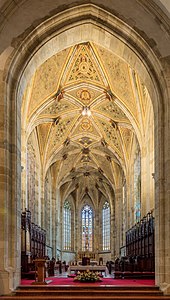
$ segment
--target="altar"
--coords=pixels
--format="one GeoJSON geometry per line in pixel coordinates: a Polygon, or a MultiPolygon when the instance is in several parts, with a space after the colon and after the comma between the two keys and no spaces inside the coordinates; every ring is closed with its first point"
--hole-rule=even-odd
{"type": "Polygon", "coordinates": [[[73,265],[75,266],[71,265],[73,266],[69,266],[68,271],[68,276],[69,274],[70,276],[72,271],[76,272],[81,271],[79,272],[88,270],[90,271],[99,272],[103,273],[101,272],[104,272],[106,277],[109,274],[108,269],[106,266],[94,265],[85,265],[87,266],[79,265],[73,265]]]}
{"type": "MultiPolygon", "coordinates": [[[[98,261],[94,260],[90,260],[90,264],[91,266],[98,265],[98,261]]],[[[82,265],[82,260],[77,262],[79,264],[77,265],[82,265]]]]}

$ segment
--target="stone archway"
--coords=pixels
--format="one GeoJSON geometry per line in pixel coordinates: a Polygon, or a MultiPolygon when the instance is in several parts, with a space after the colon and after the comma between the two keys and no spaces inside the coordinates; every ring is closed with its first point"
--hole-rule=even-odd
{"type": "MultiPolygon", "coordinates": [[[[74,44],[90,40],[120,55],[133,68],[142,76],[150,94],[153,104],[155,124],[155,183],[156,215],[156,242],[158,246],[156,249],[156,281],[160,286],[164,283],[169,283],[168,265],[166,265],[164,253],[166,248],[164,236],[165,234],[165,224],[161,219],[165,214],[165,205],[164,200],[168,191],[164,181],[165,177],[164,162],[169,158],[163,154],[165,153],[165,130],[168,123],[164,124],[162,120],[167,121],[164,112],[164,103],[168,97],[166,93],[166,85],[162,76],[162,67],[154,54],[147,44],[132,29],[129,34],[129,27],[124,23],[118,19],[97,7],[93,5],[87,5],[70,9],[62,13],[62,21],[58,15],[43,23],[26,38],[17,48],[6,67],[6,81],[5,100],[7,104],[4,109],[6,123],[6,127],[4,133],[4,140],[6,141],[4,158],[5,162],[5,187],[4,194],[6,213],[3,217],[4,222],[2,226],[6,227],[9,233],[8,237],[4,239],[4,249],[8,250],[4,258],[8,263],[3,264],[4,276],[4,286],[3,293],[15,288],[19,283],[20,275],[20,243],[17,243],[20,230],[20,190],[21,182],[20,173],[21,169],[20,152],[21,127],[20,126],[22,96],[27,83],[31,76],[39,65],[54,53],[74,44]],[[64,16],[66,19],[71,18],[72,21],[63,22],[64,16]],[[107,20],[103,26],[102,22],[102,18],[107,20]],[[79,18],[74,17],[77,13],[79,18]],[[74,42],[72,38],[74,35],[74,42]]],[[[167,238],[166,242],[168,246],[169,241],[167,238]]]]}

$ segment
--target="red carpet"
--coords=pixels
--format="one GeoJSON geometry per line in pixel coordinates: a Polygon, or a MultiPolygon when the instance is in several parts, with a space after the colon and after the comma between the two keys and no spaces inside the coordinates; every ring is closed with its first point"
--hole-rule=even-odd
{"type": "MultiPolygon", "coordinates": [[[[66,278],[48,277],[50,278],[46,278],[47,283],[49,281],[48,285],[76,285],[80,286],[97,285],[97,286],[102,285],[121,285],[138,286],[142,285],[143,286],[145,285],[150,286],[154,286],[155,284],[155,280],[149,279],[120,279],[106,278],[102,278],[102,280],[101,282],[89,283],[85,283],[74,281],[73,278],[66,278]]],[[[21,285],[31,285],[31,284],[34,280],[21,279],[21,285]]]]}

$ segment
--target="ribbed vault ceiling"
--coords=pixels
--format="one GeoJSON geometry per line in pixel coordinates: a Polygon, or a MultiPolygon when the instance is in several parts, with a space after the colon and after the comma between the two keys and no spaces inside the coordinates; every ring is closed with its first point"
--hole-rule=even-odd
{"type": "Polygon", "coordinates": [[[140,141],[141,137],[145,130],[145,125],[147,117],[147,109],[149,101],[149,96],[146,89],[141,80],[133,70],[119,57],[98,45],[90,43],[83,43],[64,50],[53,56],[38,68],[25,93],[22,110],[27,117],[24,121],[27,129],[28,137],[32,131],[36,132],[39,147],[41,164],[46,172],[52,164],[55,171],[55,178],[57,186],[64,187],[65,197],[79,187],[80,197],[86,194],[93,198],[98,189],[107,197],[114,187],[119,176],[126,173],[129,165],[130,155],[132,144],[136,137],[140,141]],[[89,115],[82,113],[84,108],[89,115]]]}

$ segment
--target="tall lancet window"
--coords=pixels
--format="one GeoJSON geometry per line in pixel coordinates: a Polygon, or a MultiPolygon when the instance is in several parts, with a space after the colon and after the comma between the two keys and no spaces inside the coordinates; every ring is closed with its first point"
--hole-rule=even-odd
{"type": "Polygon", "coordinates": [[[69,202],[67,201],[65,201],[64,206],[64,250],[71,250],[71,207],[69,202]]]}
{"type": "Polygon", "coordinates": [[[33,222],[35,222],[36,214],[36,183],[35,185],[36,179],[36,159],[35,152],[34,148],[30,145],[28,145],[27,148],[27,194],[28,204],[27,208],[31,211],[32,217],[33,222]]]}
{"type": "Polygon", "coordinates": [[[136,155],[134,163],[134,220],[136,223],[140,221],[141,217],[141,157],[140,152],[139,150],[136,154],[136,155]]]}
{"type": "Polygon", "coordinates": [[[92,251],[93,231],[93,213],[92,209],[89,205],[85,205],[82,210],[81,215],[82,213],[82,251],[92,251]]]}
{"type": "Polygon", "coordinates": [[[103,206],[102,213],[102,228],[103,244],[103,250],[110,250],[110,207],[108,202],[106,201],[103,206]]]}

